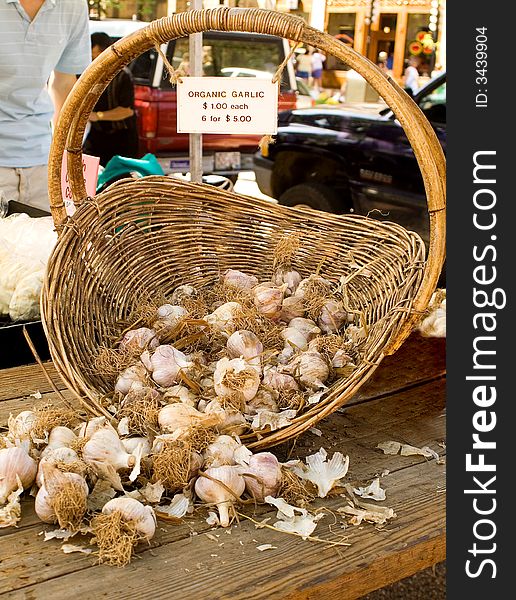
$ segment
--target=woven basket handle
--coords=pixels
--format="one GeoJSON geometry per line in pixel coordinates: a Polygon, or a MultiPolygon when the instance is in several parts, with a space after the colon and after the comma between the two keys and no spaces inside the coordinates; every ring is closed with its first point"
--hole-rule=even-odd
{"type": "MultiPolygon", "coordinates": [[[[420,168],[426,192],[430,224],[429,254],[421,287],[411,309],[416,312],[426,308],[437,283],[445,257],[445,199],[446,179],[444,154],[432,127],[415,102],[387,75],[369,60],[333,37],[309,26],[299,17],[270,10],[220,7],[213,9],[187,11],[154,21],[147,26],[119,40],[92,62],[79,79],[63,106],[53,138],[49,158],[49,191],[51,214],[59,233],[68,219],[61,193],[61,168],[63,152],[67,151],[69,177],[74,204],[78,205],[87,197],[83,179],[81,147],[86,124],[93,107],[108,84],[117,73],[135,58],[156,45],[191,34],[211,30],[250,32],[275,35],[318,48],[344,62],[365,78],[387,103],[402,126],[409,140],[420,168]]],[[[395,351],[399,343],[388,351],[395,351]]]]}

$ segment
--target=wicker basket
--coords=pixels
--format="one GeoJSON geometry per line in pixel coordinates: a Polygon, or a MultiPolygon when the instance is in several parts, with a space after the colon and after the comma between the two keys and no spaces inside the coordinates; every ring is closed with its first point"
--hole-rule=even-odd
{"type": "Polygon", "coordinates": [[[302,433],[350,399],[375,370],[385,355],[396,352],[426,307],[435,288],[444,261],[445,243],[445,164],[441,147],[428,121],[407,94],[372,63],[331,36],[310,27],[297,17],[266,10],[218,8],[177,14],[157,21],[115,43],[91,64],[80,78],[62,110],[50,153],[49,176],[51,212],[60,237],[49,262],[42,297],[42,318],[54,365],[67,386],[93,414],[106,414],[102,399],[113,390],[113,383],[96,373],[92,363],[100,347],[122,331],[124,322],[144,293],[169,294],[182,282],[202,286],[214,283],[226,268],[237,268],[263,279],[269,278],[273,245],[283,232],[299,232],[302,244],[293,266],[306,276],[323,262],[320,273],[334,282],[345,276],[349,305],[366,319],[369,334],[361,349],[364,357],[352,375],[333,384],[323,400],[295,418],[290,426],[248,440],[249,447],[260,448],[275,445],[302,433]],[[272,34],[314,46],[341,59],[366,78],[391,107],[410,140],[425,183],[431,231],[428,259],[420,236],[392,223],[382,222],[356,215],[338,216],[311,210],[289,208],[219,190],[213,186],[187,183],[168,177],[154,176],[136,180],[121,180],[93,198],[87,197],[84,186],[80,146],[88,116],[101,93],[116,73],[138,55],[159,43],[206,30],[242,31],[272,34]],[[77,209],[73,217],[68,217],[62,199],[60,181],[62,154],[67,151],[73,201],[77,209]]]}

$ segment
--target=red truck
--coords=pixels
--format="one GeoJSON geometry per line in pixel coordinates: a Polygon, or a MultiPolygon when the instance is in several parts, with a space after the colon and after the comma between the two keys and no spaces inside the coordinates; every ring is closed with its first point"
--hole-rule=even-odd
{"type": "MultiPolygon", "coordinates": [[[[183,173],[189,170],[189,136],[176,131],[177,103],[175,86],[171,85],[163,60],[156,50],[151,49],[133,61],[129,66],[133,75],[135,86],[135,105],[137,113],[140,150],[141,155],[151,153],[155,155],[166,173],[183,173]]],[[[277,37],[261,34],[234,32],[209,31],[203,33],[203,71],[205,76],[231,76],[272,77],[290,50],[288,40],[277,37]]],[[[260,136],[252,135],[203,135],[203,172],[220,174],[235,180],[239,171],[253,170],[253,155],[257,149],[260,136]]],[[[308,93],[301,93],[295,75],[293,65],[289,62],[282,75],[278,109],[281,110],[314,106],[314,101],[308,93]]],[[[116,20],[90,21],[90,32],[103,31],[116,39],[148,24],[143,22],[116,20]]],[[[180,38],[162,46],[163,51],[175,69],[188,69],[189,38],[180,38]]]]}

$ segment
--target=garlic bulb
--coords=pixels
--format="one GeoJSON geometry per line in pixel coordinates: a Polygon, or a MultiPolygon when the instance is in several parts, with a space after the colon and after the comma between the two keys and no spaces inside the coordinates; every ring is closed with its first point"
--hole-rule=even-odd
{"type": "Polygon", "coordinates": [[[216,394],[221,397],[236,397],[247,402],[253,398],[256,394],[260,383],[260,376],[256,369],[241,358],[229,359],[225,357],[218,361],[214,375],[214,385],[216,394]]]}
{"type": "Polygon", "coordinates": [[[246,290],[250,290],[258,284],[258,280],[255,276],[251,276],[237,270],[227,269],[224,274],[222,280],[223,285],[240,289],[246,290]]]}
{"type": "Polygon", "coordinates": [[[21,412],[17,415],[15,417],[11,414],[8,419],[8,426],[9,430],[8,435],[11,439],[17,439],[21,440],[26,439],[30,439],[30,434],[36,420],[36,414],[32,411],[28,410],[21,412]]]}
{"type": "Polygon", "coordinates": [[[147,371],[144,365],[138,362],[137,364],[129,367],[120,374],[115,385],[115,392],[118,392],[124,395],[128,393],[133,386],[135,388],[144,387],[147,379],[147,371]]]}
{"type": "Polygon", "coordinates": [[[179,381],[181,373],[186,372],[192,367],[192,363],[188,361],[186,355],[182,352],[170,345],[161,345],[155,350],[150,359],[153,380],[159,385],[163,387],[171,386],[179,381]]]}
{"type": "Polygon", "coordinates": [[[208,467],[218,467],[224,465],[235,465],[234,454],[241,444],[233,437],[228,435],[219,435],[212,443],[208,445],[203,454],[204,465],[208,467]]]}
{"type": "Polygon", "coordinates": [[[297,317],[303,317],[305,313],[304,302],[302,297],[297,296],[289,296],[283,299],[281,311],[280,316],[280,320],[289,323],[293,319],[297,317]]]}
{"type": "Polygon", "coordinates": [[[176,385],[171,387],[166,390],[163,396],[163,400],[169,403],[174,403],[178,402],[190,405],[190,406],[195,407],[197,400],[196,395],[191,392],[186,386],[180,385],[176,385]]]}
{"type": "Polygon", "coordinates": [[[321,388],[325,388],[324,383],[329,377],[329,369],[328,365],[320,353],[313,351],[308,351],[303,353],[299,357],[298,371],[299,373],[299,381],[304,387],[315,391],[321,388]]]}
{"type": "Polygon", "coordinates": [[[108,501],[102,509],[102,514],[109,515],[118,512],[123,516],[123,520],[134,525],[137,531],[144,539],[149,540],[154,536],[156,527],[156,519],[154,511],[151,506],[146,506],[137,500],[129,497],[119,497],[108,501]]]}
{"type": "Polygon", "coordinates": [[[117,435],[117,431],[115,429],[107,419],[106,417],[102,416],[98,417],[95,417],[84,423],[80,427],[77,434],[79,438],[83,438],[90,439],[93,434],[99,430],[106,429],[117,435]]]}
{"type": "Polygon", "coordinates": [[[221,415],[203,413],[191,406],[181,403],[175,403],[163,407],[158,414],[158,422],[161,429],[164,433],[172,433],[181,428],[187,428],[193,426],[198,426],[211,427],[221,422],[221,415]]]}
{"type": "Polygon", "coordinates": [[[187,310],[181,306],[165,304],[158,308],[157,313],[157,320],[153,323],[153,327],[158,328],[175,328],[188,314],[187,310]]]}
{"type": "Polygon", "coordinates": [[[310,319],[300,317],[296,317],[290,321],[288,327],[290,328],[294,328],[297,330],[309,341],[313,338],[321,333],[320,329],[314,321],[310,319]]]}
{"type": "Polygon", "coordinates": [[[40,455],[43,457],[45,453],[51,450],[62,447],[70,447],[73,443],[77,441],[78,437],[70,428],[63,426],[56,426],[50,431],[47,445],[40,455]]]}
{"type": "Polygon", "coordinates": [[[307,297],[307,293],[310,288],[316,288],[319,294],[324,292],[328,293],[330,291],[332,284],[330,281],[318,275],[312,274],[307,278],[303,279],[299,284],[294,294],[295,295],[303,298],[307,297]]]}
{"type": "Polygon", "coordinates": [[[303,333],[294,327],[289,326],[281,331],[281,337],[285,340],[285,344],[290,346],[296,350],[303,351],[308,348],[308,344],[307,339],[303,334],[303,333]]]}
{"type": "Polygon", "coordinates": [[[78,527],[87,510],[87,500],[89,493],[89,488],[84,478],[76,473],[62,472],[53,465],[48,463],[43,465],[43,482],[36,496],[35,503],[35,511],[39,518],[46,523],[58,523],[61,528],[73,528],[78,527]]]}
{"type": "Polygon", "coordinates": [[[282,351],[277,355],[277,363],[280,365],[287,365],[295,355],[295,350],[290,344],[286,344],[282,351]]]}
{"type": "Polygon", "coordinates": [[[353,314],[346,311],[343,306],[342,302],[333,299],[329,299],[322,306],[318,319],[318,323],[322,331],[326,333],[332,333],[336,332],[341,328],[343,324],[349,321],[349,317],[353,320],[353,314]]]}
{"type": "Polygon", "coordinates": [[[86,443],[83,449],[83,459],[87,464],[91,465],[96,474],[101,478],[109,481],[116,490],[123,491],[123,487],[118,472],[119,470],[132,468],[129,480],[134,481],[139,473],[139,456],[135,453],[127,453],[120,440],[116,431],[108,429],[98,429],[90,438],[86,443]]]}
{"type": "Polygon", "coordinates": [[[55,465],[56,463],[60,463],[64,465],[68,464],[70,465],[79,463],[80,460],[78,454],[73,450],[65,446],[56,448],[52,448],[41,457],[38,466],[36,478],[36,483],[40,488],[43,483],[43,470],[45,465],[50,464],[55,465]]]}
{"type": "Polygon", "coordinates": [[[349,365],[355,366],[352,359],[343,349],[338,349],[335,353],[332,359],[332,367],[339,369],[349,365]]]}
{"type": "Polygon", "coordinates": [[[274,320],[279,318],[281,313],[284,294],[286,287],[285,285],[278,287],[271,283],[263,283],[265,284],[260,284],[253,288],[252,293],[255,307],[263,315],[274,320]]]}
{"type": "Polygon", "coordinates": [[[132,351],[140,351],[148,348],[153,349],[159,345],[159,341],[154,330],[146,327],[142,327],[135,330],[131,330],[125,333],[120,343],[120,349],[132,351]]]}
{"type": "Polygon", "coordinates": [[[197,290],[193,286],[189,285],[181,285],[176,288],[173,292],[171,296],[171,300],[174,305],[180,305],[185,298],[192,297],[197,294],[197,290]]]}
{"type": "Polygon", "coordinates": [[[241,466],[234,466],[222,465],[224,466],[210,468],[206,470],[206,474],[213,479],[201,476],[196,479],[195,486],[195,493],[203,502],[216,505],[219,512],[221,526],[226,527],[230,525],[229,511],[233,504],[243,493],[245,489],[245,481],[240,472],[241,466]],[[223,483],[225,487],[221,486],[217,481],[223,483]]]}
{"type": "Polygon", "coordinates": [[[277,270],[272,279],[272,281],[275,285],[280,286],[283,284],[286,284],[286,294],[290,296],[290,295],[294,294],[298,286],[302,280],[300,273],[294,270],[288,270],[281,268],[277,270]]]}
{"type": "Polygon", "coordinates": [[[261,452],[251,456],[248,465],[242,473],[246,484],[246,489],[253,497],[257,502],[264,502],[265,496],[276,496],[280,486],[282,478],[282,473],[281,466],[276,457],[272,453],[266,452],[261,452]]]}
{"type": "Polygon", "coordinates": [[[35,460],[29,456],[26,450],[21,447],[15,446],[13,447],[0,449],[0,506],[6,502],[10,494],[18,489],[18,478],[24,489],[31,486],[36,476],[37,470],[37,464],[35,460]]]}
{"type": "Polygon", "coordinates": [[[266,387],[279,391],[294,390],[299,390],[299,386],[294,378],[290,375],[279,372],[276,367],[266,367],[262,383],[266,387]]]}
{"type": "Polygon", "coordinates": [[[234,322],[235,315],[242,310],[241,304],[234,302],[227,302],[218,307],[211,313],[207,315],[204,319],[212,329],[221,333],[229,337],[236,329],[234,322]]]}
{"type": "Polygon", "coordinates": [[[263,345],[255,334],[246,330],[240,330],[235,332],[228,338],[227,345],[228,354],[232,358],[243,358],[245,361],[254,366],[260,366],[260,358],[263,351],[263,345]]]}

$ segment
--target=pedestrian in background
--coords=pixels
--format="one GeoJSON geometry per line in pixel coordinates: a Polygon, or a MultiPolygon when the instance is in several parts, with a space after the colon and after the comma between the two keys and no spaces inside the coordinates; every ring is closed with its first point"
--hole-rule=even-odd
{"type": "Polygon", "coordinates": [[[412,56],[409,60],[406,68],[404,74],[404,87],[411,95],[415,95],[419,89],[419,77],[420,75],[417,66],[419,61],[416,57],[412,56]]]}
{"type": "MultiPolygon", "coordinates": [[[[130,71],[125,67],[113,78],[97,101],[90,116],[90,129],[84,144],[84,153],[100,158],[100,163],[103,167],[115,155],[132,158],[139,158],[136,118],[134,107],[134,85],[130,71]]],[[[91,34],[92,58],[93,60],[112,44],[110,36],[102,31],[91,34]]]]}
{"type": "Polygon", "coordinates": [[[90,45],[87,1],[82,0],[0,0],[0,197],[49,212],[48,185],[48,158],[52,133],[52,121],[55,127],[61,109],[79,74],[87,67],[90,61],[90,45]]]}
{"type": "Polygon", "coordinates": [[[305,49],[304,53],[298,54],[296,60],[296,72],[297,76],[304,80],[308,83],[312,75],[312,55],[310,50],[305,49]]]}
{"type": "Polygon", "coordinates": [[[320,91],[322,87],[323,64],[327,57],[318,50],[316,50],[311,54],[312,58],[312,84],[314,88],[318,91],[320,91]]]}

